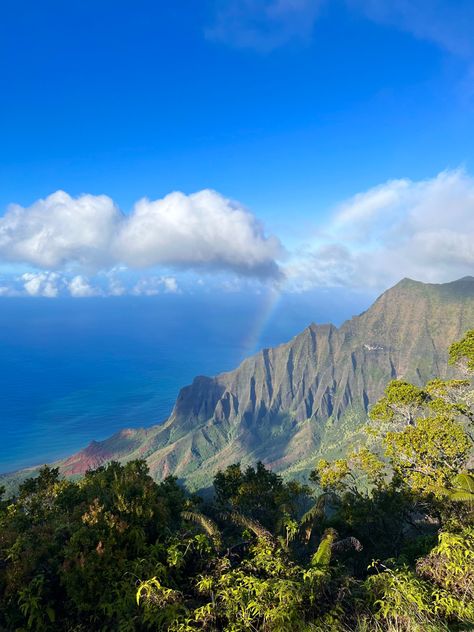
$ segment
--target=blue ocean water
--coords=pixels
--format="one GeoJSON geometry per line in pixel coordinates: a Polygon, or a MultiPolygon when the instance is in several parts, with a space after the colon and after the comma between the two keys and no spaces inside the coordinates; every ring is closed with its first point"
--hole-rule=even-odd
{"type": "Polygon", "coordinates": [[[338,291],[289,297],[272,306],[265,295],[224,294],[220,297],[204,295],[163,295],[152,297],[129,297],[77,299],[4,298],[0,300],[0,472],[51,461],[65,456],[87,445],[90,441],[103,439],[122,428],[144,426],[164,421],[170,413],[179,389],[200,374],[211,375],[234,368],[245,357],[259,348],[278,344],[294,336],[312,321],[338,323],[368,307],[372,297],[338,291]]]}

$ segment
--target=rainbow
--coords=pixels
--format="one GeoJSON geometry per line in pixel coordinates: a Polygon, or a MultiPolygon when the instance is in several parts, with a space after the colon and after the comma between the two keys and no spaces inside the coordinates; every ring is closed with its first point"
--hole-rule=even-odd
{"type": "Polygon", "coordinates": [[[261,308],[258,312],[256,318],[242,342],[243,359],[255,353],[260,350],[260,339],[263,332],[275,311],[281,299],[282,293],[280,288],[270,287],[266,291],[261,308]]]}

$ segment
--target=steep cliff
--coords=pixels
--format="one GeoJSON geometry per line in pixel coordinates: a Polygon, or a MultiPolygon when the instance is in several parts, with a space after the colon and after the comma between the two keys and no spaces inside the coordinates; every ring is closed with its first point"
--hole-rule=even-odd
{"type": "Polygon", "coordinates": [[[474,327],[474,277],[467,277],[448,284],[427,284],[405,279],[381,295],[367,311],[340,326],[312,324],[292,340],[275,348],[265,349],[244,361],[237,369],[211,378],[200,376],[181,390],[169,420],[165,424],[145,429],[123,431],[103,442],[95,443],[60,464],[64,474],[76,474],[111,459],[146,458],[155,477],[161,478],[171,473],[184,479],[191,488],[199,488],[208,484],[216,470],[236,461],[249,464],[259,458],[276,470],[296,474],[309,471],[319,454],[338,454],[357,438],[357,429],[365,420],[368,407],[379,398],[388,379],[402,377],[420,384],[433,375],[445,376],[448,372],[446,347],[468,329],[474,327]]]}
{"type": "Polygon", "coordinates": [[[312,324],[290,341],[272,349],[266,349],[247,359],[236,370],[211,377],[200,376],[180,391],[171,416],[164,424],[143,429],[125,430],[102,442],[93,442],[85,449],[58,464],[65,475],[77,475],[112,459],[126,461],[135,458],[146,458],[152,473],[158,480],[172,473],[184,480],[192,490],[208,486],[215,471],[237,461],[247,464],[261,459],[275,470],[295,476],[304,475],[312,468],[319,455],[335,456],[344,452],[348,446],[363,438],[356,432],[365,421],[368,408],[379,398],[389,379],[402,377],[420,384],[434,375],[445,376],[450,372],[447,366],[447,347],[469,328],[474,328],[474,276],[445,284],[427,284],[405,279],[381,295],[367,311],[340,326],[312,324]]]}

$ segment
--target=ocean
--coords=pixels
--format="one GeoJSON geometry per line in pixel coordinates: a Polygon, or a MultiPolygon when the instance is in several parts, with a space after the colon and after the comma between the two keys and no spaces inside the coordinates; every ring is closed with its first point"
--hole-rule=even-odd
{"type": "Polygon", "coordinates": [[[150,297],[120,297],[76,299],[0,298],[0,473],[61,458],[85,446],[92,440],[101,440],[123,428],[144,426],[163,422],[169,415],[179,390],[197,375],[211,375],[234,368],[247,356],[261,348],[287,341],[311,322],[333,322],[337,324],[368,307],[373,297],[339,290],[275,298],[272,294],[244,295],[240,293],[185,295],[162,295],[150,297]]]}

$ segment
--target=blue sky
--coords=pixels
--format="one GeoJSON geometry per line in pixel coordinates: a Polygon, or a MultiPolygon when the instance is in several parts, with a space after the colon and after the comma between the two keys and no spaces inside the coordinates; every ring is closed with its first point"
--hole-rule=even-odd
{"type": "Polygon", "coordinates": [[[172,291],[210,283],[232,288],[277,283],[294,292],[334,285],[383,287],[404,275],[440,282],[474,271],[474,130],[474,45],[471,41],[474,5],[466,0],[199,0],[152,1],[64,0],[3,1],[0,22],[0,215],[0,292],[40,295],[49,282],[52,296],[76,286],[78,297],[108,290],[112,276],[116,287],[172,291]],[[139,219],[134,204],[142,198],[168,200],[163,208],[149,204],[139,219]],[[179,190],[186,196],[209,189],[217,192],[212,197],[169,199],[164,196],[179,190]],[[38,203],[59,190],[67,192],[68,198],[38,203]],[[145,248],[142,243],[155,229],[157,238],[145,248]],[[163,220],[163,213],[171,213],[173,227],[163,220]],[[134,239],[141,243],[131,252],[126,248],[134,239]],[[78,212],[85,211],[79,226],[74,224],[78,212]],[[102,194],[114,202],[94,202],[102,194]],[[135,221],[122,226],[131,213],[135,221]]]}

